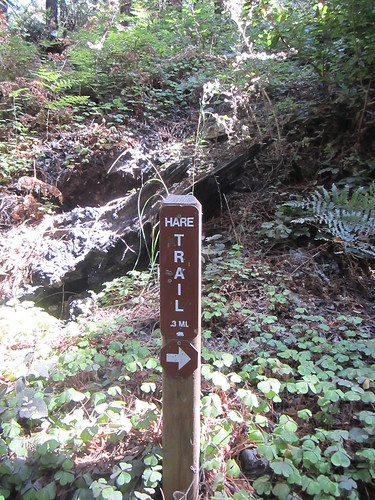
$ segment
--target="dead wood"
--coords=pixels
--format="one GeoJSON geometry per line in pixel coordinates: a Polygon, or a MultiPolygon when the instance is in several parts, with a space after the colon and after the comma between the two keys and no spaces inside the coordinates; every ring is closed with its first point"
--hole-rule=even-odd
{"type": "MultiPolygon", "coordinates": [[[[221,207],[221,197],[235,186],[243,169],[248,167],[251,162],[271,141],[266,141],[260,144],[255,144],[231,160],[196,178],[194,184],[189,174],[190,160],[186,159],[172,164],[162,171],[160,175],[146,181],[140,189],[120,198],[113,200],[101,207],[78,207],[66,213],[54,216],[47,228],[42,224],[38,227],[31,228],[34,247],[32,254],[18,255],[24,261],[24,282],[18,283],[17,289],[9,284],[3,290],[12,290],[14,294],[27,297],[38,301],[49,296],[61,302],[71,294],[101,287],[102,283],[124,274],[144,258],[149,259],[148,251],[153,233],[152,229],[157,223],[161,200],[167,193],[184,194],[193,192],[202,204],[204,214],[206,218],[221,207]],[[38,238],[34,238],[37,231],[41,231],[38,238]]],[[[39,188],[44,191],[45,186],[33,185],[29,189],[39,188]]],[[[48,185],[47,194],[55,196],[48,185]]],[[[27,238],[27,231],[24,226],[23,239],[27,238]]],[[[25,250],[29,247],[26,241],[25,250]]]]}

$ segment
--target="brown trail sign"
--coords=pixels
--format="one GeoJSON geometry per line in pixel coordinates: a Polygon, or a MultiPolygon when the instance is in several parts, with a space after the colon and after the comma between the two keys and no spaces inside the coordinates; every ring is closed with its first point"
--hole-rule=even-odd
{"type": "Polygon", "coordinates": [[[179,497],[176,491],[189,500],[198,499],[199,473],[200,426],[200,373],[201,339],[201,205],[193,195],[171,195],[164,200],[160,214],[160,321],[163,344],[161,352],[161,362],[163,369],[163,492],[166,500],[174,500],[179,497]]]}

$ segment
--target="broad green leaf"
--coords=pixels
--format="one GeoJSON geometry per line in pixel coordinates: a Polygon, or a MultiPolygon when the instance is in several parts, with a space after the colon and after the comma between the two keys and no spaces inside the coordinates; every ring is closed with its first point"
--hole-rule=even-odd
{"type": "Polygon", "coordinates": [[[127,484],[131,481],[132,477],[127,471],[131,471],[133,467],[132,464],[126,462],[122,462],[118,464],[120,465],[115,465],[113,469],[113,472],[110,477],[111,479],[115,479],[117,484],[120,486],[127,484]]]}
{"type": "Polygon", "coordinates": [[[369,436],[368,432],[364,429],[356,427],[352,427],[349,432],[349,438],[354,441],[358,443],[364,443],[368,441],[369,437],[369,436]]]}
{"type": "Polygon", "coordinates": [[[75,477],[73,473],[65,471],[57,471],[55,474],[54,478],[63,486],[65,486],[72,483],[75,479],[75,477]]]}
{"type": "Polygon", "coordinates": [[[94,356],[94,362],[101,366],[106,366],[108,363],[108,359],[104,354],[100,353],[99,353],[94,356]]]}
{"type": "Polygon", "coordinates": [[[341,476],[339,484],[340,488],[341,489],[347,491],[357,490],[357,484],[353,479],[343,476],[341,476]]]}
{"type": "Polygon", "coordinates": [[[92,398],[94,405],[95,406],[99,405],[105,402],[107,397],[105,393],[103,392],[98,392],[94,394],[93,394],[92,398]]]}
{"type": "Polygon", "coordinates": [[[248,433],[248,439],[250,442],[259,443],[263,443],[265,438],[264,437],[261,430],[257,428],[252,428],[254,429],[250,429],[248,433]]]}
{"type": "Polygon", "coordinates": [[[337,402],[340,398],[339,392],[336,390],[328,390],[324,392],[324,398],[332,402],[337,402]]]}
{"type": "Polygon", "coordinates": [[[123,500],[123,497],[122,493],[118,491],[114,491],[112,487],[110,486],[105,488],[104,488],[101,493],[103,499],[108,500],[123,500]]]}
{"type": "Polygon", "coordinates": [[[231,434],[231,432],[223,427],[219,427],[219,429],[215,431],[211,438],[214,445],[218,446],[218,447],[222,446],[226,446],[229,442],[231,434]]]}
{"type": "Polygon", "coordinates": [[[236,373],[231,373],[227,376],[229,376],[230,380],[233,384],[239,384],[243,381],[240,375],[236,373]]]}
{"type": "Polygon", "coordinates": [[[36,497],[35,495],[36,500],[54,500],[56,497],[57,488],[56,487],[56,483],[53,481],[40,490],[36,492],[36,497]]]}
{"type": "Polygon", "coordinates": [[[285,477],[289,477],[294,471],[294,468],[291,463],[287,462],[283,460],[278,459],[271,462],[270,461],[270,466],[274,471],[276,474],[281,475],[285,477]]]}
{"type": "Polygon", "coordinates": [[[307,420],[312,417],[312,413],[311,410],[307,409],[302,409],[304,410],[299,410],[297,413],[298,417],[303,420],[307,420]]]}
{"type": "Polygon", "coordinates": [[[363,403],[370,404],[374,404],[375,402],[375,393],[370,391],[366,391],[362,396],[361,401],[362,399],[363,403]]]}
{"type": "Polygon", "coordinates": [[[332,441],[340,442],[343,440],[348,440],[349,436],[349,432],[347,430],[341,429],[335,429],[337,430],[330,431],[326,431],[326,437],[332,441]]]}
{"type": "Polygon", "coordinates": [[[252,485],[259,496],[260,495],[269,495],[271,492],[272,487],[272,483],[269,475],[265,475],[258,478],[254,481],[252,485]]]}
{"type": "Polygon", "coordinates": [[[98,431],[98,427],[97,425],[93,425],[95,426],[87,427],[81,431],[80,437],[84,443],[90,442],[98,431]]]}
{"type": "Polygon", "coordinates": [[[116,385],[117,386],[112,386],[108,388],[107,392],[110,396],[114,397],[119,396],[121,396],[122,392],[122,390],[120,386],[116,385]]]}
{"type": "Polygon", "coordinates": [[[232,354],[224,352],[221,356],[223,363],[226,367],[230,367],[232,364],[234,360],[234,356],[232,354]]]}
{"type": "Polygon", "coordinates": [[[203,469],[207,471],[217,470],[220,468],[221,464],[220,460],[216,457],[209,460],[205,460],[203,463],[203,469]]]}
{"type": "Polygon", "coordinates": [[[157,360],[154,358],[150,358],[145,365],[147,369],[151,370],[156,368],[159,364],[158,360],[157,360]]]}
{"type": "Polygon", "coordinates": [[[277,395],[279,394],[281,384],[278,380],[273,378],[269,378],[260,382],[257,384],[257,388],[266,395],[267,398],[272,399],[277,395]]]}
{"type": "Polygon", "coordinates": [[[158,470],[148,468],[149,469],[145,469],[142,475],[142,477],[147,487],[156,487],[159,482],[161,481],[162,477],[162,475],[158,470]]]}
{"type": "Polygon", "coordinates": [[[371,448],[366,449],[360,450],[356,452],[356,456],[361,459],[363,459],[371,463],[375,463],[375,449],[371,448]]]}
{"type": "Polygon", "coordinates": [[[255,417],[254,421],[255,423],[263,428],[265,428],[269,426],[269,421],[267,417],[265,415],[257,414],[255,417]]]}
{"type": "Polygon", "coordinates": [[[272,444],[259,444],[258,447],[258,454],[265,457],[269,462],[277,457],[277,449],[276,445],[272,444]]]}
{"type": "Polygon", "coordinates": [[[348,401],[360,401],[361,399],[361,394],[360,394],[356,392],[352,389],[351,391],[347,391],[345,394],[345,400],[348,401]]]}
{"type": "Polygon", "coordinates": [[[257,395],[247,389],[243,389],[241,388],[237,390],[237,394],[240,398],[243,405],[244,404],[250,410],[254,407],[258,407],[259,403],[257,395]]]}
{"type": "Polygon", "coordinates": [[[16,437],[11,440],[8,446],[11,451],[15,453],[18,457],[22,457],[26,455],[27,450],[26,449],[26,445],[23,439],[19,437],[16,437]]]}
{"type": "Polygon", "coordinates": [[[307,478],[303,483],[303,488],[307,493],[307,494],[312,496],[314,495],[318,495],[320,494],[322,489],[318,482],[310,478],[307,478]]]}
{"type": "Polygon", "coordinates": [[[4,440],[0,438],[0,456],[6,454],[7,448],[6,444],[4,440]]]}
{"type": "Polygon", "coordinates": [[[310,439],[305,439],[302,444],[302,448],[305,450],[315,450],[316,446],[316,442],[314,440],[310,439]]]}
{"type": "Polygon", "coordinates": [[[71,399],[67,402],[71,401],[78,402],[82,401],[87,398],[87,395],[83,393],[78,391],[71,387],[66,391],[70,398],[71,399]]]}
{"type": "Polygon", "coordinates": [[[26,419],[33,420],[39,420],[44,418],[48,416],[48,409],[46,404],[42,398],[33,397],[28,400],[24,400],[23,404],[19,411],[19,416],[26,419]]]}
{"type": "Polygon", "coordinates": [[[211,378],[213,384],[219,389],[226,391],[230,389],[230,385],[228,381],[226,376],[222,373],[216,371],[212,373],[211,378]]]}
{"type": "Polygon", "coordinates": [[[299,441],[299,439],[297,435],[293,432],[288,431],[286,430],[282,430],[280,434],[279,433],[280,438],[284,440],[287,444],[292,445],[296,445],[299,441]]]}
{"type": "Polygon", "coordinates": [[[298,427],[296,423],[292,418],[287,415],[281,415],[279,419],[279,422],[278,427],[282,427],[285,430],[289,432],[295,433],[296,432],[298,427]]]}
{"type": "Polygon", "coordinates": [[[69,459],[65,459],[62,465],[63,469],[67,471],[73,469],[74,465],[74,463],[73,461],[69,459]]]}
{"type": "Polygon", "coordinates": [[[133,361],[132,361],[127,364],[126,363],[126,368],[128,372],[135,373],[137,371],[138,367],[138,366],[137,362],[133,361]]]}
{"type": "Polygon", "coordinates": [[[124,486],[122,485],[127,484],[132,480],[132,475],[125,471],[123,471],[117,476],[116,480],[116,484],[120,486],[124,486]]]}
{"type": "Polygon", "coordinates": [[[372,412],[364,410],[359,413],[359,419],[366,424],[370,426],[375,426],[375,412],[372,412]]]}
{"type": "Polygon", "coordinates": [[[303,460],[304,466],[308,468],[311,464],[315,464],[321,459],[320,452],[319,454],[314,452],[315,451],[307,451],[303,452],[303,460]]]}
{"type": "Polygon", "coordinates": [[[229,420],[234,423],[242,423],[243,421],[243,417],[239,411],[231,410],[233,411],[229,411],[227,416],[228,420],[229,420]]]}
{"type": "MultiPolygon", "coordinates": [[[[291,459],[294,465],[296,466],[300,464],[302,460],[303,456],[303,452],[301,448],[294,446],[296,447],[292,447],[291,454],[291,459]]],[[[301,483],[297,483],[295,479],[293,482],[295,484],[299,484],[301,483]]]]}
{"type": "Polygon", "coordinates": [[[308,384],[304,381],[300,381],[295,384],[295,390],[297,394],[307,394],[309,390],[309,388],[308,384]]]}
{"type": "Polygon", "coordinates": [[[338,467],[348,467],[350,464],[350,458],[348,454],[343,450],[338,450],[331,456],[331,460],[332,464],[338,467]]]}
{"type": "Polygon", "coordinates": [[[208,396],[204,396],[202,399],[202,414],[206,417],[216,417],[218,416],[223,412],[221,402],[219,395],[214,393],[215,394],[209,394],[208,396]]]}
{"type": "Polygon", "coordinates": [[[144,460],[145,465],[149,466],[153,466],[157,465],[159,461],[157,457],[153,454],[152,454],[145,457],[144,460]]]}
{"type": "Polygon", "coordinates": [[[44,455],[49,452],[53,452],[55,450],[60,446],[60,442],[56,439],[52,437],[46,436],[42,436],[42,437],[41,441],[37,443],[36,449],[37,451],[40,455],[44,455]]]}
{"type": "Polygon", "coordinates": [[[292,394],[295,394],[297,391],[296,383],[292,382],[288,382],[286,385],[287,390],[292,394]]]}
{"type": "Polygon", "coordinates": [[[289,497],[288,496],[290,492],[290,488],[286,483],[282,483],[278,482],[273,488],[272,491],[273,495],[275,495],[278,499],[283,500],[284,500],[289,497]]]}
{"type": "Polygon", "coordinates": [[[155,392],[156,390],[156,384],[153,382],[143,382],[140,388],[142,392],[148,393],[155,392]]]}
{"type": "Polygon", "coordinates": [[[336,496],[336,498],[339,494],[339,491],[337,481],[333,482],[328,476],[322,474],[320,475],[319,475],[317,479],[322,489],[326,494],[330,494],[336,496]]]}
{"type": "Polygon", "coordinates": [[[236,478],[240,477],[241,473],[240,467],[238,466],[237,462],[233,459],[229,459],[227,462],[227,476],[230,478],[236,478]]]}

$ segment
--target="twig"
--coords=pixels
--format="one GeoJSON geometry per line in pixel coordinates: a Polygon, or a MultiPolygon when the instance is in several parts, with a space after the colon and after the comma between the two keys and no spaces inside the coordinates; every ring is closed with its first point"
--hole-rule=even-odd
{"type": "Polygon", "coordinates": [[[290,276],[293,276],[299,269],[305,265],[310,262],[317,256],[322,252],[322,249],[320,250],[312,256],[310,257],[298,266],[297,267],[294,271],[290,273],[290,276]]]}

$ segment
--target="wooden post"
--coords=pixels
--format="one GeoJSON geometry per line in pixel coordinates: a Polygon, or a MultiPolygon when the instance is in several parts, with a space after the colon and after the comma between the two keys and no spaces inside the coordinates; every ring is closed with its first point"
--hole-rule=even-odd
{"type": "Polygon", "coordinates": [[[160,324],[163,341],[161,353],[161,362],[163,369],[163,492],[166,500],[176,500],[182,498],[193,500],[198,499],[199,481],[200,428],[200,367],[201,345],[201,206],[194,196],[188,195],[177,196],[172,194],[164,200],[160,215],[160,324]]]}

